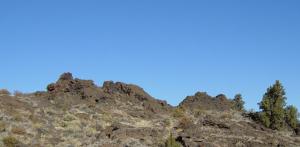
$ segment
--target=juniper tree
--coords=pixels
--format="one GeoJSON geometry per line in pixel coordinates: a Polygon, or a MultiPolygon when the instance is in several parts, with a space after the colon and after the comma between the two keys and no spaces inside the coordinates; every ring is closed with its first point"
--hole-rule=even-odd
{"type": "Polygon", "coordinates": [[[244,102],[241,94],[236,94],[233,100],[233,109],[240,111],[244,111],[244,102]]]}
{"type": "Polygon", "coordinates": [[[286,104],[285,90],[281,83],[277,80],[274,85],[273,85],[267,89],[267,91],[264,95],[262,100],[259,104],[261,110],[262,108],[261,119],[261,120],[266,127],[270,127],[270,128],[279,130],[282,129],[283,126],[285,122],[285,110],[284,108],[286,104]]]}

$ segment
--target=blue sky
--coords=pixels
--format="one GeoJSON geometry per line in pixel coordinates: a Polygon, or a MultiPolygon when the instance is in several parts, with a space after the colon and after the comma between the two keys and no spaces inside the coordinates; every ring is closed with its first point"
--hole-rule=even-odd
{"type": "Polygon", "coordinates": [[[300,110],[300,93],[299,88],[300,76],[300,2],[295,0],[282,1],[270,0],[254,0],[248,1],[232,0],[224,1],[208,0],[198,1],[130,0],[108,1],[44,0],[28,1],[2,0],[0,4],[0,62],[2,67],[0,73],[0,88],[30,92],[38,90],[44,90],[48,83],[54,82],[60,74],[66,71],[72,72],[75,77],[94,80],[98,85],[102,85],[103,81],[108,80],[121,81],[139,85],[156,98],[164,99],[173,105],[177,104],[188,95],[192,95],[197,91],[205,91],[213,96],[222,93],[232,98],[236,93],[241,93],[246,101],[246,108],[258,109],[257,104],[268,87],[277,80],[281,81],[286,89],[289,104],[296,105],[300,110]]]}

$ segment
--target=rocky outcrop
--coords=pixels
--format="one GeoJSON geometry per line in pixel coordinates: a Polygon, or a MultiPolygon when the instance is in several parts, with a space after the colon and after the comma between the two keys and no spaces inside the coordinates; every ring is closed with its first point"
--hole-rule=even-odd
{"type": "Polygon", "coordinates": [[[81,98],[82,99],[88,99],[86,98],[95,99],[96,99],[102,96],[100,88],[97,87],[92,80],[83,80],[75,78],[75,80],[73,77],[71,73],[66,73],[62,74],[56,83],[49,84],[47,87],[47,91],[55,97],[56,97],[59,95],[63,95],[68,94],[72,96],[77,96],[81,98]]]}
{"type": "Polygon", "coordinates": [[[159,100],[154,98],[147,93],[141,88],[135,85],[131,84],[127,84],[120,82],[106,81],[103,85],[102,89],[104,93],[106,93],[109,97],[113,98],[117,98],[124,103],[128,103],[129,102],[133,104],[142,106],[146,112],[154,113],[158,114],[162,114],[165,112],[170,111],[171,107],[166,101],[159,100]]]}
{"type": "Polygon", "coordinates": [[[123,110],[132,115],[137,116],[148,118],[158,115],[167,113],[171,110],[171,106],[165,101],[160,100],[156,99],[151,96],[138,86],[132,84],[128,84],[120,82],[106,81],[104,82],[102,88],[95,85],[93,81],[89,80],[74,79],[71,73],[63,73],[56,82],[48,85],[47,88],[48,97],[50,100],[54,100],[58,103],[91,103],[95,103],[98,105],[110,105],[113,107],[119,108],[123,107],[126,108],[128,104],[140,107],[142,110],[137,111],[135,107],[123,110]]]}
{"type": "Polygon", "coordinates": [[[227,98],[225,95],[221,94],[215,97],[212,97],[207,94],[208,93],[202,92],[198,92],[193,96],[189,96],[184,99],[179,105],[181,107],[183,107],[193,111],[200,110],[208,110],[223,111],[230,110],[232,105],[232,101],[228,99],[227,98]]]}

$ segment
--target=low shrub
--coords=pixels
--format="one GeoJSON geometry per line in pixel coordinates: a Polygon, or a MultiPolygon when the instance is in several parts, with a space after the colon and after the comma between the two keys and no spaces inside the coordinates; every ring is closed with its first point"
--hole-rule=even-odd
{"type": "Polygon", "coordinates": [[[180,143],[178,143],[175,139],[175,137],[174,139],[171,133],[170,135],[166,141],[165,143],[165,147],[181,147],[180,143]]]}
{"type": "Polygon", "coordinates": [[[15,137],[11,136],[6,136],[8,137],[5,137],[2,139],[3,143],[6,147],[16,147],[19,142],[15,137]]]}

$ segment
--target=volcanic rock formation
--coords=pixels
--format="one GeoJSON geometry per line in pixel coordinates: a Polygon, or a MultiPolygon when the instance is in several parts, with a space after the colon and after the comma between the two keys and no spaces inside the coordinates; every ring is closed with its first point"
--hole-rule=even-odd
{"type": "Polygon", "coordinates": [[[4,92],[0,96],[0,146],[19,146],[23,147],[42,146],[55,146],[62,147],[69,146],[110,147],[163,147],[167,139],[171,134],[177,142],[184,147],[243,147],[250,146],[257,147],[280,146],[295,147],[300,146],[300,137],[295,135],[299,134],[299,127],[294,132],[290,131],[280,132],[268,129],[257,122],[252,120],[247,112],[240,112],[232,109],[232,101],[223,94],[214,97],[210,96],[204,92],[198,92],[193,96],[188,96],[176,107],[170,105],[165,101],[159,100],[152,97],[141,88],[135,85],[118,82],[108,81],[104,82],[102,86],[97,86],[93,81],[74,78],[71,73],[63,73],[56,82],[47,86],[47,91],[43,91],[25,94],[10,95],[9,91],[1,90],[4,92]]]}

